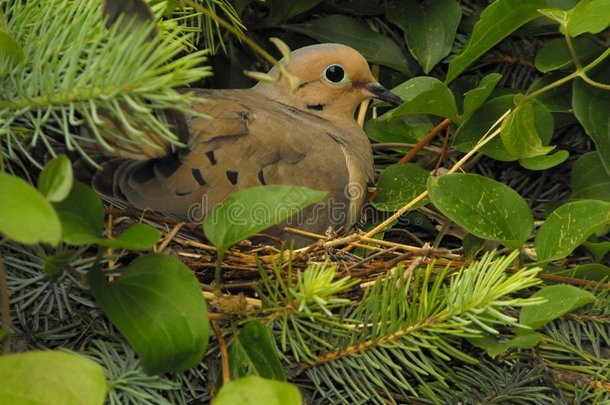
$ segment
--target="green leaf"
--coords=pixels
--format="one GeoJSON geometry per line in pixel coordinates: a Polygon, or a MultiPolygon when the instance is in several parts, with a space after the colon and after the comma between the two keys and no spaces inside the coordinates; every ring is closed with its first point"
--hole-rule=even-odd
{"type": "Polygon", "coordinates": [[[62,154],[57,156],[46,164],[38,179],[38,189],[50,202],[58,202],[66,198],[69,194],[72,188],[73,182],[73,173],[71,163],[67,156],[62,154]]]}
{"type": "MultiPolygon", "coordinates": [[[[377,186],[377,195],[375,199],[372,203],[378,210],[385,211],[396,211],[426,190],[426,183],[430,175],[427,171],[414,164],[407,163],[405,164],[398,163],[387,167],[380,175],[377,186]]],[[[423,206],[428,202],[426,198],[416,205],[413,209],[423,206]]]]}
{"type": "Polygon", "coordinates": [[[546,2],[542,0],[496,0],[481,13],[479,20],[475,25],[472,35],[460,53],[450,62],[446,82],[449,83],[457,77],[469,66],[482,55],[521,26],[539,16],[538,9],[542,9],[546,6],[546,2]]]}
{"type": "Polygon", "coordinates": [[[462,240],[462,246],[464,253],[464,261],[469,262],[475,259],[479,253],[483,251],[487,246],[487,241],[476,236],[470,233],[467,233],[462,240]]]}
{"type": "Polygon", "coordinates": [[[94,269],[89,272],[90,288],[98,304],[111,321],[127,339],[139,355],[144,369],[148,374],[160,374],[187,370],[200,362],[206,350],[210,333],[206,304],[201,293],[199,282],[188,267],[176,258],[159,254],[149,254],[137,258],[121,272],[119,278],[109,283],[99,269],[94,269]]]}
{"type": "Polygon", "coordinates": [[[350,46],[359,51],[368,60],[373,63],[383,65],[397,70],[409,75],[408,61],[400,48],[391,38],[371,30],[365,25],[350,17],[341,15],[330,15],[299,24],[287,25],[285,29],[303,34],[322,42],[333,42],[350,46]]]}
{"type": "Polygon", "coordinates": [[[232,381],[222,386],[218,393],[213,405],[258,405],[262,404],[267,405],[301,405],[303,402],[298,389],[294,385],[284,382],[269,380],[255,376],[251,376],[232,381]]]}
{"type": "Polygon", "coordinates": [[[547,302],[532,306],[525,306],[521,310],[519,323],[535,330],[539,329],[548,323],[582,306],[595,302],[596,298],[592,293],[570,285],[555,285],[545,287],[531,295],[531,298],[544,298],[547,302]]]}
{"type": "Polygon", "coordinates": [[[135,224],[114,239],[106,239],[102,237],[104,229],[104,215],[102,202],[96,193],[89,187],[79,182],[75,182],[69,195],[63,201],[54,204],[61,221],[63,229],[62,239],[69,244],[78,245],[96,244],[102,246],[113,248],[120,248],[136,250],[150,248],[157,242],[160,236],[159,231],[147,224],[135,224]]]}
{"type": "Polygon", "coordinates": [[[422,115],[414,115],[406,116],[395,119],[388,119],[387,113],[375,119],[367,120],[364,125],[364,129],[369,138],[381,143],[417,143],[427,135],[434,127],[429,117],[422,115]]]}
{"type": "MultiPolygon", "coordinates": [[[[595,143],[603,164],[607,173],[610,174],[610,113],[610,91],[592,87],[580,79],[576,79],[573,84],[573,94],[572,103],[575,116],[595,143]]],[[[610,78],[610,63],[608,63],[603,70],[599,72],[599,77],[610,78]]],[[[597,80],[597,74],[593,77],[597,80]]]]}
{"type": "Polygon", "coordinates": [[[535,242],[539,260],[543,261],[560,259],[569,255],[575,248],[581,244],[591,235],[610,223],[610,202],[595,200],[581,200],[566,203],[551,213],[536,235],[535,242]]]}
{"type": "Polygon", "coordinates": [[[7,404],[32,405],[49,404],[100,405],[104,403],[108,387],[102,367],[93,361],[79,355],[67,352],[53,351],[34,351],[30,352],[9,355],[0,357],[0,403],[7,404]]]}
{"type": "Polygon", "coordinates": [[[479,85],[475,88],[466,92],[464,96],[464,109],[463,120],[467,120],[474,112],[484,104],[495,88],[502,75],[498,73],[490,73],[481,79],[479,85]]]}
{"type": "MultiPolygon", "coordinates": [[[[4,66],[9,66],[23,62],[25,59],[25,54],[20,44],[7,32],[0,31],[0,63],[4,66]],[[11,61],[11,64],[6,64],[4,61],[6,60],[11,61]]],[[[4,76],[8,72],[0,71],[0,77],[4,76]]]]}
{"type": "Polygon", "coordinates": [[[595,263],[591,263],[578,266],[557,272],[553,272],[553,274],[558,275],[581,279],[599,281],[608,280],[610,277],[610,267],[601,264],[595,263]]]}
{"type": "MultiPolygon", "coordinates": [[[[542,72],[547,72],[555,70],[568,68],[574,65],[571,54],[564,38],[557,38],[552,40],[542,49],[536,54],[535,63],[537,69],[542,72]]],[[[592,57],[600,53],[602,49],[598,43],[589,38],[584,37],[582,38],[575,38],[571,40],[576,54],[579,61],[585,62],[592,57]]]]}
{"type": "Polygon", "coordinates": [[[310,205],[321,200],[328,193],[321,191],[317,191],[304,187],[284,185],[269,185],[249,188],[230,195],[223,203],[216,206],[204,221],[204,232],[207,238],[222,252],[231,246],[259,232],[283,221],[310,205]]]}
{"type": "Polygon", "coordinates": [[[453,174],[439,177],[430,177],[428,181],[428,190],[431,201],[442,213],[474,235],[485,239],[499,241],[507,246],[515,248],[521,246],[529,237],[533,228],[533,218],[527,204],[519,194],[507,186],[494,180],[474,174],[453,174]]]}
{"type": "Polygon", "coordinates": [[[75,245],[80,245],[94,243],[100,239],[104,229],[104,215],[102,202],[96,193],[87,186],[78,182],[74,182],[71,192],[66,198],[59,202],[54,204],[57,212],[60,218],[63,230],[62,239],[66,242],[75,245]]]}
{"type": "Polygon", "coordinates": [[[386,8],[386,16],[389,21],[399,26],[404,32],[409,51],[418,62],[426,74],[443,58],[450,52],[462,13],[459,3],[454,0],[441,0],[425,3],[415,0],[407,0],[389,3],[386,8]]]}
{"type": "Polygon", "coordinates": [[[250,321],[244,326],[240,328],[237,339],[243,351],[246,355],[249,361],[251,368],[255,374],[263,378],[281,381],[286,381],[286,375],[280,361],[278,349],[270,332],[264,324],[259,321],[250,321]]]}
{"type": "Polygon", "coordinates": [[[56,276],[64,272],[66,268],[70,263],[76,254],[75,250],[64,250],[57,253],[51,256],[45,257],[44,272],[46,276],[52,277],[56,276]]]}
{"type": "Polygon", "coordinates": [[[544,337],[544,335],[537,333],[533,333],[516,337],[509,340],[502,340],[497,335],[485,334],[480,337],[466,339],[474,346],[484,349],[489,356],[493,358],[511,349],[529,349],[535,347],[544,337]]]}
{"type": "Polygon", "coordinates": [[[232,380],[245,377],[252,374],[251,369],[251,364],[243,348],[238,340],[234,339],[229,346],[228,350],[228,354],[230,373],[230,377],[232,380]]]}
{"type": "Polygon", "coordinates": [[[4,234],[9,238],[21,243],[29,244],[44,243],[55,245],[59,243],[62,231],[60,221],[57,214],[51,205],[38,191],[25,181],[15,176],[4,173],[0,173],[0,216],[0,232],[4,234]]]}
{"type": "Polygon", "coordinates": [[[545,170],[556,166],[566,161],[569,157],[569,152],[565,150],[561,150],[551,155],[541,155],[533,157],[523,158],[519,160],[520,165],[525,168],[531,170],[545,170]]]}
{"type": "Polygon", "coordinates": [[[598,242],[584,241],[583,245],[586,249],[590,251],[594,258],[595,262],[601,263],[605,257],[610,251],[610,241],[598,242]]]}
{"type": "MultiPolygon", "coordinates": [[[[459,126],[453,138],[453,147],[462,152],[466,153],[470,151],[494,123],[507,111],[514,107],[514,95],[505,95],[490,100],[486,102],[479,108],[466,120],[459,126]]],[[[515,159],[506,149],[501,141],[500,137],[495,137],[480,149],[482,153],[495,159],[503,161],[510,161],[515,159]]]]}
{"type": "Polygon", "coordinates": [[[392,92],[402,98],[405,102],[399,107],[394,109],[386,114],[390,120],[391,119],[410,114],[430,114],[449,118],[455,122],[459,122],[456,103],[453,95],[447,86],[436,78],[424,76],[420,76],[409,80],[393,89],[392,92]]]}
{"type": "Polygon", "coordinates": [[[587,32],[595,34],[602,31],[610,25],[610,0],[580,0],[578,4],[572,9],[568,11],[567,31],[570,36],[574,37],[587,32]]]}
{"type": "Polygon", "coordinates": [[[510,154],[518,158],[529,158],[546,154],[553,150],[555,146],[542,146],[542,138],[537,129],[536,123],[541,120],[545,122],[552,122],[552,117],[542,104],[533,99],[523,99],[522,95],[515,96],[517,106],[502,124],[500,136],[505,147],[510,154]]]}
{"type": "Polygon", "coordinates": [[[112,240],[100,238],[95,241],[96,244],[107,247],[134,250],[147,249],[152,247],[156,244],[160,237],[160,232],[152,226],[145,224],[135,224],[131,226],[124,232],[112,240]]]}
{"type": "Polygon", "coordinates": [[[605,171],[602,160],[598,152],[592,152],[581,155],[574,164],[571,173],[571,186],[572,194],[571,199],[575,200],[586,199],[590,199],[610,201],[610,175],[605,171]]]}

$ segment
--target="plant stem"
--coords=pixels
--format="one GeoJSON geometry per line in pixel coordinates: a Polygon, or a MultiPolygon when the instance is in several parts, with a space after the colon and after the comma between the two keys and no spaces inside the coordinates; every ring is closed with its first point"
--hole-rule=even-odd
{"type": "Polygon", "coordinates": [[[223,384],[226,384],[230,382],[230,371],[228,353],[226,342],[218,325],[216,321],[212,321],[211,324],[215,333],[216,337],[218,341],[220,351],[222,368],[222,374],[223,384]]]}
{"type": "Polygon", "coordinates": [[[2,328],[6,331],[6,335],[2,339],[2,354],[6,355],[10,353],[10,331],[11,319],[10,310],[9,291],[6,279],[6,275],[5,266],[2,258],[0,255],[0,311],[2,328]]]}
{"type": "Polygon", "coordinates": [[[546,86],[545,86],[530,94],[525,96],[527,98],[534,98],[545,92],[546,92],[562,85],[565,83],[578,77],[582,78],[590,84],[594,86],[606,89],[610,89],[610,85],[607,85],[600,83],[595,82],[586,76],[586,72],[594,68],[606,58],[610,55],[610,48],[609,48],[604,52],[596,59],[586,66],[576,70],[576,71],[546,86]]]}
{"type": "Polygon", "coordinates": [[[223,293],[221,293],[222,277],[222,264],[224,257],[225,251],[223,250],[218,250],[217,253],[215,272],[215,290],[217,295],[219,296],[223,293]]]}

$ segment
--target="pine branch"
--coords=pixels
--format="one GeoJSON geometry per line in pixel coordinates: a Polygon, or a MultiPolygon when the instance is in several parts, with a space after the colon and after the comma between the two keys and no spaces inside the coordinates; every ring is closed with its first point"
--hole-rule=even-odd
{"type": "MultiPolygon", "coordinates": [[[[319,307],[304,311],[295,297],[304,289],[292,281],[290,268],[285,285],[277,269],[275,281],[265,276],[259,294],[269,314],[265,321],[272,323],[280,341],[280,348],[299,362],[319,391],[339,399],[341,393],[349,393],[349,398],[343,397],[343,402],[357,403],[367,399],[376,403],[393,402],[411,396],[417,396],[417,385],[426,385],[426,380],[432,377],[443,382],[449,375],[448,362],[455,360],[476,364],[476,360],[458,349],[459,338],[477,336],[483,331],[495,333],[498,326],[517,326],[517,320],[505,314],[509,308],[537,304],[538,300],[511,297],[522,290],[533,286],[541,282],[536,276],[540,268],[522,269],[508,276],[505,271],[516,258],[515,254],[494,260],[492,254],[454,275],[450,275],[447,267],[439,271],[432,265],[421,271],[407,271],[403,268],[397,268],[366,291],[360,302],[352,312],[345,311],[345,306],[326,296],[326,300],[337,303],[331,317],[319,307]]],[[[327,278],[323,284],[330,285],[332,279],[327,278]]],[[[330,287],[319,291],[332,291],[330,287]]],[[[335,293],[344,290],[336,287],[335,293]]]]}
{"type": "Polygon", "coordinates": [[[179,92],[174,89],[210,75],[208,68],[200,66],[205,60],[204,51],[182,54],[183,49],[192,37],[179,24],[167,29],[163,37],[149,37],[155,23],[136,25],[135,21],[119,21],[107,29],[103,23],[100,2],[60,0],[47,1],[39,0],[24,2],[13,0],[3,0],[9,31],[22,47],[26,57],[23,63],[15,65],[0,81],[4,91],[0,98],[0,133],[5,136],[4,155],[15,158],[15,151],[30,156],[22,142],[24,136],[30,136],[32,145],[41,142],[50,150],[50,136],[60,137],[68,149],[86,154],[83,144],[96,142],[110,150],[111,142],[99,134],[110,119],[120,123],[124,131],[113,136],[127,143],[143,143],[156,148],[161,142],[178,143],[177,138],[155,111],[170,109],[192,114],[188,105],[202,100],[192,94],[179,92]],[[90,128],[90,138],[84,137],[77,129],[83,125],[90,128]]]}
{"type": "Polygon", "coordinates": [[[468,404],[544,404],[555,403],[555,399],[549,396],[551,388],[544,385],[542,368],[519,362],[499,364],[488,361],[484,361],[474,366],[459,367],[453,372],[451,380],[451,390],[439,383],[431,383],[422,391],[423,403],[445,404],[452,403],[458,398],[461,403],[468,404]]]}

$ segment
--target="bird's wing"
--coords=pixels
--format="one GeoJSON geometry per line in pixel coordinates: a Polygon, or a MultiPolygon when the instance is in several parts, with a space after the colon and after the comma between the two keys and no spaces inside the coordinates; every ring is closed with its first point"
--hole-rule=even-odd
{"type": "Polygon", "coordinates": [[[197,111],[210,116],[210,120],[197,117],[184,117],[189,134],[186,147],[163,157],[147,160],[118,158],[108,160],[94,177],[93,184],[98,191],[142,209],[161,211],[195,222],[202,220],[211,208],[220,203],[230,194],[239,190],[262,184],[292,184],[330,191],[335,200],[345,200],[343,189],[350,179],[341,146],[327,132],[328,122],[321,122],[320,118],[272,101],[249,90],[213,91],[201,91],[201,95],[208,98],[209,102],[191,106],[197,111]]]}

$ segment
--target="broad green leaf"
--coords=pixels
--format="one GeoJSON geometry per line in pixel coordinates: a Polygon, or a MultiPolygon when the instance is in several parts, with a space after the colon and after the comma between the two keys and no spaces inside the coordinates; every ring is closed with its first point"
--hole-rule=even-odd
{"type": "Polygon", "coordinates": [[[571,188],[572,192],[571,199],[575,200],[586,199],[590,199],[610,201],[610,175],[605,170],[601,159],[599,153],[595,152],[592,152],[581,155],[574,164],[571,173],[571,188]]]}
{"type": "Polygon", "coordinates": [[[402,226],[407,227],[410,229],[415,228],[422,229],[432,234],[436,234],[436,229],[430,219],[426,215],[419,211],[409,211],[400,217],[397,223],[402,226]]]}
{"type": "Polygon", "coordinates": [[[567,30],[569,35],[574,37],[587,32],[595,34],[604,30],[610,25],[610,0],[580,0],[576,7],[568,11],[567,30]]]}
{"type": "MultiPolygon", "coordinates": [[[[414,164],[407,163],[405,164],[398,163],[387,167],[381,174],[377,186],[377,194],[375,199],[372,203],[378,210],[385,211],[396,211],[426,190],[426,183],[430,175],[427,171],[414,164]]],[[[414,209],[422,206],[427,203],[427,198],[416,205],[414,209]]]]}
{"type": "Polygon", "coordinates": [[[521,26],[530,21],[540,16],[537,10],[545,7],[547,3],[543,0],[496,0],[481,13],[479,20],[475,25],[472,35],[460,53],[450,62],[446,82],[449,83],[457,77],[469,66],[482,55],[521,26]]]}
{"type": "Polygon", "coordinates": [[[25,181],[15,176],[0,172],[0,232],[9,238],[21,243],[29,244],[46,243],[57,245],[61,238],[62,230],[59,218],[52,206],[38,191],[25,181]]]}
{"type": "Polygon", "coordinates": [[[498,73],[490,73],[481,79],[479,85],[475,88],[466,92],[464,95],[464,108],[463,119],[465,120],[469,118],[476,110],[482,106],[491,94],[499,80],[501,79],[502,75],[498,73]]]}
{"type": "Polygon", "coordinates": [[[114,239],[106,239],[100,238],[95,241],[96,244],[107,247],[128,249],[133,250],[147,249],[153,247],[160,237],[160,232],[152,226],[145,224],[134,224],[121,234],[114,239]]]}
{"type": "Polygon", "coordinates": [[[46,164],[38,179],[38,189],[50,202],[59,202],[68,196],[72,188],[73,182],[73,173],[71,163],[67,156],[62,154],[57,156],[46,164]]]}
{"type": "Polygon", "coordinates": [[[280,361],[278,349],[268,328],[262,322],[253,320],[240,328],[237,338],[241,348],[248,358],[252,371],[257,375],[264,378],[280,381],[286,381],[286,375],[280,361]]]}
{"type": "Polygon", "coordinates": [[[488,242],[484,239],[482,239],[468,232],[462,240],[462,247],[464,251],[464,255],[465,257],[464,261],[468,262],[475,259],[479,253],[485,249],[488,242]]]}
{"type": "Polygon", "coordinates": [[[546,154],[553,150],[555,146],[543,146],[542,136],[538,133],[536,122],[540,120],[545,122],[552,121],[552,116],[542,105],[534,99],[523,99],[522,95],[515,96],[517,106],[501,125],[501,131],[500,136],[503,144],[509,153],[515,157],[520,158],[530,158],[546,154]]]}
{"type": "Polygon", "coordinates": [[[484,349],[490,357],[494,358],[500,354],[504,353],[510,349],[530,349],[536,346],[544,337],[544,335],[537,333],[533,333],[515,337],[511,339],[501,339],[497,335],[487,334],[477,338],[466,338],[473,346],[484,349]]]}
{"type": "Polygon", "coordinates": [[[450,53],[462,12],[459,3],[454,0],[440,0],[424,3],[414,0],[403,0],[390,3],[386,8],[386,16],[389,21],[399,26],[404,32],[409,51],[418,62],[426,74],[443,58],[450,53]]]}
{"type": "Polygon", "coordinates": [[[595,263],[589,263],[560,271],[556,272],[553,272],[553,274],[563,276],[581,279],[599,281],[606,280],[610,279],[610,267],[601,264],[595,263]]]}
{"type": "Polygon", "coordinates": [[[568,11],[563,9],[557,8],[543,8],[538,10],[540,14],[556,22],[561,26],[559,27],[563,27],[567,24],[568,16],[568,11]]]}
{"type": "MultiPolygon", "coordinates": [[[[486,102],[479,108],[466,120],[459,126],[453,138],[453,147],[462,152],[466,153],[470,151],[496,121],[505,113],[514,107],[514,95],[506,95],[494,98],[486,102]]],[[[484,146],[481,150],[482,153],[495,159],[503,161],[510,161],[515,159],[506,149],[502,143],[500,137],[495,137],[484,146]]]]}
{"type": "Polygon", "coordinates": [[[213,405],[262,405],[301,405],[303,402],[298,389],[294,385],[284,382],[269,380],[255,376],[251,376],[235,380],[223,385],[219,391],[213,405]]]}
{"type": "Polygon", "coordinates": [[[536,305],[526,306],[521,309],[519,322],[521,325],[528,326],[534,330],[539,329],[548,323],[582,306],[595,302],[596,298],[592,293],[570,285],[555,285],[551,286],[547,286],[532,294],[531,298],[545,298],[546,302],[536,305]]]}
{"type": "MultiPolygon", "coordinates": [[[[595,143],[603,164],[607,173],[610,174],[610,113],[610,91],[597,88],[591,86],[580,79],[576,79],[573,84],[573,94],[572,103],[575,116],[595,143]]],[[[603,80],[607,83],[610,76],[610,64],[606,64],[606,67],[598,75],[594,75],[594,79],[603,80]]]]}
{"type": "Polygon", "coordinates": [[[541,155],[533,157],[525,158],[519,160],[520,165],[525,168],[531,170],[545,170],[556,166],[566,161],[569,157],[569,152],[565,150],[561,150],[549,155],[541,155]]]}
{"type": "Polygon", "coordinates": [[[533,229],[533,217],[526,202],[517,192],[505,185],[494,180],[476,174],[453,174],[439,177],[430,177],[428,181],[428,190],[431,201],[447,217],[473,234],[481,238],[498,241],[510,247],[516,248],[522,245],[529,237],[533,229]]]}
{"type": "Polygon", "coordinates": [[[581,244],[591,235],[610,223],[610,202],[595,200],[580,200],[566,203],[555,210],[551,213],[536,235],[535,242],[539,260],[543,261],[560,259],[569,255],[575,248],[581,244]]]}
{"type": "Polygon", "coordinates": [[[66,268],[70,263],[74,257],[77,251],[71,250],[64,250],[57,253],[51,256],[46,257],[43,271],[47,276],[52,277],[56,276],[64,272],[66,268]]]}
{"type": "MultiPolygon", "coordinates": [[[[585,241],[582,245],[588,250],[589,250],[594,257],[595,262],[600,263],[603,261],[606,256],[610,251],[610,241],[599,242],[585,241]]],[[[604,230],[600,231],[604,233],[604,230]]]]}
{"type": "Polygon", "coordinates": [[[388,118],[392,119],[406,115],[413,114],[430,114],[449,118],[455,122],[459,122],[456,103],[453,95],[447,86],[436,78],[424,76],[420,76],[409,80],[393,89],[392,92],[402,98],[404,102],[401,106],[387,113],[388,118]]]}
{"type": "Polygon", "coordinates": [[[249,188],[233,194],[228,197],[225,202],[216,206],[204,221],[204,232],[207,238],[222,252],[238,242],[285,220],[310,205],[321,200],[327,192],[312,190],[305,187],[282,185],[269,185],[249,188]]]}
{"type": "Polygon", "coordinates": [[[368,60],[373,63],[383,65],[397,70],[409,75],[408,61],[400,48],[391,38],[371,30],[365,25],[350,17],[342,15],[330,15],[299,24],[286,25],[285,29],[303,34],[322,42],[333,42],[350,46],[357,50],[368,60]]]}
{"type": "Polygon", "coordinates": [[[375,119],[367,120],[364,125],[364,129],[367,135],[372,139],[380,143],[417,143],[427,135],[434,127],[429,117],[422,115],[412,115],[391,119],[385,114],[375,119]]]}
{"type": "Polygon", "coordinates": [[[136,250],[150,248],[159,240],[160,232],[148,224],[134,224],[124,232],[113,239],[107,239],[102,237],[104,229],[104,215],[102,202],[96,193],[89,187],[79,182],[75,182],[69,195],[63,200],[54,205],[59,215],[63,229],[62,240],[73,245],[81,245],[94,244],[107,247],[131,249],[136,250]]]}
{"type": "Polygon", "coordinates": [[[245,352],[240,343],[237,339],[234,339],[229,346],[228,350],[228,354],[230,373],[230,377],[232,380],[245,377],[249,375],[252,375],[251,364],[245,352]]]}
{"type": "Polygon", "coordinates": [[[91,290],[98,304],[112,322],[127,339],[139,355],[143,366],[147,373],[154,374],[184,371],[198,364],[204,355],[209,339],[209,326],[206,304],[201,293],[200,285],[192,271],[176,258],[160,254],[148,254],[137,258],[130,265],[123,269],[118,278],[109,283],[99,269],[94,269],[89,272],[89,281],[91,290]]]}
{"type": "MultiPolygon", "coordinates": [[[[7,32],[0,31],[0,64],[4,65],[6,66],[4,61],[8,60],[12,61],[12,64],[17,64],[22,62],[25,58],[25,54],[20,44],[7,32]]],[[[0,70],[0,77],[2,77],[6,72],[0,70]]]]}
{"type": "Polygon", "coordinates": [[[62,235],[62,239],[69,244],[78,245],[94,243],[101,238],[104,228],[104,215],[102,202],[95,192],[83,184],[78,182],[74,182],[71,192],[66,198],[59,202],[54,204],[57,212],[60,218],[63,230],[62,235]]]}
{"type": "MultiPolygon", "coordinates": [[[[536,54],[535,63],[537,69],[542,72],[548,72],[554,70],[562,69],[571,67],[573,63],[572,57],[564,38],[557,38],[552,40],[542,49],[536,54]]],[[[599,53],[603,48],[595,41],[589,38],[583,37],[572,39],[573,46],[578,60],[584,63],[589,59],[599,53]]]]}
{"type": "Polygon", "coordinates": [[[102,367],[90,359],[73,353],[60,351],[34,351],[23,353],[0,356],[0,403],[5,404],[34,405],[46,404],[79,405],[100,405],[104,404],[108,388],[102,367]]]}

